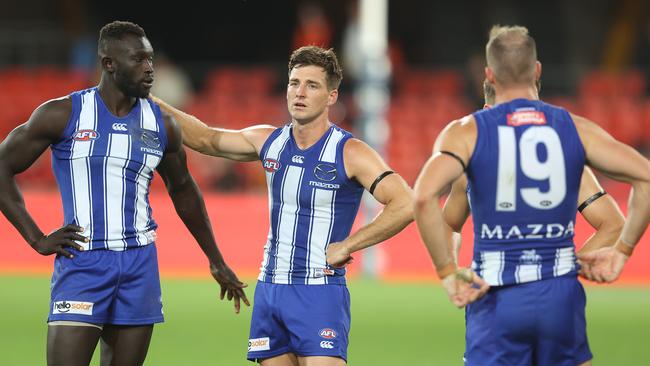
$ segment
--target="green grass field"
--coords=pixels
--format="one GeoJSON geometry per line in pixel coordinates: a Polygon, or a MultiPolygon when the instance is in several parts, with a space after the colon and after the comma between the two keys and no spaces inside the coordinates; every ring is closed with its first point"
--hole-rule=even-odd
{"type": "MultiPolygon", "coordinates": [[[[352,297],[352,326],[349,354],[349,365],[462,365],[462,354],[464,346],[464,313],[450,305],[439,286],[430,284],[402,283],[380,283],[356,279],[349,284],[352,297]]],[[[207,280],[167,279],[162,281],[166,323],[156,326],[146,365],[253,365],[245,360],[250,310],[245,308],[238,317],[232,312],[230,303],[217,301],[217,286],[207,280]]],[[[588,329],[595,365],[650,365],[650,349],[647,331],[650,327],[650,287],[630,287],[592,286],[587,288],[588,300],[588,329]]],[[[49,278],[40,276],[17,276],[1,275],[0,282],[2,301],[0,343],[0,366],[45,365],[46,314],[48,310],[49,278]]],[[[253,293],[251,288],[248,293],[251,298],[253,293]]],[[[100,364],[94,359],[93,365],[100,364]]]]}

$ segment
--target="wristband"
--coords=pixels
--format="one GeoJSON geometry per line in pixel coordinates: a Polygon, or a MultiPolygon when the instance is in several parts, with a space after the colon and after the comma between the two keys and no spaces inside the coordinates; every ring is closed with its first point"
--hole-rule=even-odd
{"type": "Polygon", "coordinates": [[[441,280],[452,274],[455,274],[457,267],[455,263],[451,262],[446,265],[441,269],[440,270],[436,269],[437,271],[438,276],[441,280]]]}
{"type": "Polygon", "coordinates": [[[628,256],[629,258],[632,254],[635,246],[632,246],[619,239],[616,244],[615,243],[614,249],[628,256]]]}

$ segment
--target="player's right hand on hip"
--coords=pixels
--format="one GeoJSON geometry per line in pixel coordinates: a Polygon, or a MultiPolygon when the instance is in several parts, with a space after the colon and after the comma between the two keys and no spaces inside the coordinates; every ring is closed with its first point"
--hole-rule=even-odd
{"type": "Polygon", "coordinates": [[[48,235],[45,235],[36,242],[33,247],[39,254],[44,255],[59,254],[68,258],[72,258],[75,256],[65,249],[67,248],[73,248],[79,251],[83,251],[83,247],[74,241],[77,241],[86,243],[90,240],[81,234],[85,229],[72,223],[54,231],[48,235]]]}
{"type": "Polygon", "coordinates": [[[448,275],[442,279],[442,284],[446,291],[451,302],[459,308],[461,308],[477,300],[486,294],[490,287],[488,283],[480,277],[470,268],[459,268],[453,273],[448,275]]]}

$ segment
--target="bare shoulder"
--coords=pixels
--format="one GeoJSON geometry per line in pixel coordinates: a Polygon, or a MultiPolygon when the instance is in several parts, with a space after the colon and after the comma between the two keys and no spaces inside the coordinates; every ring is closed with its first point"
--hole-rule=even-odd
{"type": "Polygon", "coordinates": [[[349,138],[345,143],[343,150],[343,157],[345,169],[348,177],[356,179],[360,183],[366,188],[370,187],[372,181],[385,171],[391,170],[378,152],[365,142],[356,138],[349,138]]]}
{"type": "Polygon", "coordinates": [[[588,146],[594,139],[606,138],[604,139],[612,139],[611,135],[596,123],[584,117],[570,113],[571,117],[573,121],[579,136],[586,149],[588,146]]]}
{"type": "Polygon", "coordinates": [[[269,137],[277,128],[277,127],[271,125],[263,124],[259,124],[261,125],[256,125],[245,128],[239,131],[246,140],[255,147],[257,152],[259,152],[266,141],[269,137]]]}
{"type": "Polygon", "coordinates": [[[448,151],[460,156],[466,163],[472,155],[477,137],[477,130],[475,118],[471,115],[468,115],[460,119],[450,122],[443,130],[438,137],[434,145],[434,152],[438,152],[442,150],[448,151]]]}
{"type": "Polygon", "coordinates": [[[476,126],[475,119],[473,115],[468,115],[456,120],[451,122],[445,127],[441,133],[441,137],[443,134],[447,137],[454,137],[465,136],[469,134],[476,134],[476,126]]]}
{"type": "Polygon", "coordinates": [[[362,164],[370,159],[374,160],[378,159],[381,160],[381,158],[377,152],[365,142],[357,138],[349,138],[345,143],[343,150],[344,158],[346,165],[351,164],[362,164]]]}
{"type": "Polygon", "coordinates": [[[44,114],[48,119],[63,119],[67,122],[72,112],[72,100],[69,95],[64,97],[49,100],[41,104],[34,112],[33,116],[38,115],[40,116],[44,114]]]}
{"type": "Polygon", "coordinates": [[[50,137],[53,139],[60,137],[70,118],[72,111],[72,101],[70,96],[48,100],[35,109],[27,122],[26,127],[36,134],[50,137]]]}
{"type": "Polygon", "coordinates": [[[168,142],[166,152],[174,152],[178,151],[181,147],[182,143],[182,135],[180,127],[173,116],[161,110],[162,112],[162,117],[166,132],[168,142]]]}
{"type": "Polygon", "coordinates": [[[277,129],[277,127],[271,125],[265,124],[259,124],[261,125],[256,125],[245,128],[241,130],[244,134],[252,137],[261,138],[267,138],[271,133],[277,129]]]}
{"type": "Polygon", "coordinates": [[[598,127],[596,123],[582,116],[571,113],[570,114],[570,115],[574,123],[578,129],[578,130],[583,129],[592,129],[598,127]]]}

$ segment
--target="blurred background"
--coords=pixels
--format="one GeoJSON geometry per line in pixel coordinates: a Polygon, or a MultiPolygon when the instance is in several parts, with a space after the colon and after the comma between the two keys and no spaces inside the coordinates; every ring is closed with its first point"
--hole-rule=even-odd
{"type": "MultiPolygon", "coordinates": [[[[340,101],[330,118],[358,134],[359,109],[352,93],[363,74],[359,45],[359,16],[357,0],[297,1],[230,0],[217,2],[209,8],[199,2],[188,2],[168,8],[135,1],[88,2],[81,0],[23,0],[3,4],[0,23],[0,136],[28,118],[32,110],[45,100],[96,84],[97,80],[96,41],[100,27],[115,19],[132,20],[144,28],[156,51],[156,94],[211,124],[238,129],[258,122],[280,125],[288,120],[284,95],[287,61],[291,51],[301,45],[314,44],[336,49],[345,72],[340,101]]],[[[526,25],[537,42],[539,58],[543,65],[542,98],[597,121],[616,137],[646,152],[650,144],[650,107],[648,77],[650,70],[650,7],[644,0],[545,1],[543,7],[535,2],[496,0],[487,2],[411,0],[388,2],[387,31],[387,53],[391,64],[390,99],[386,113],[391,138],[384,155],[411,184],[430,152],[433,139],[447,122],[481,107],[485,42],[492,23],[526,25]]],[[[257,164],[232,164],[222,159],[202,159],[193,155],[191,162],[194,174],[203,189],[246,192],[266,189],[257,164]]],[[[50,185],[54,182],[47,161],[24,174],[23,181],[32,185],[50,185]]]]}
{"type": "MultiPolygon", "coordinates": [[[[538,56],[543,66],[541,98],[594,120],[617,138],[650,155],[650,2],[642,0],[549,0],[542,2],[507,0],[476,1],[388,0],[385,7],[363,18],[361,2],[350,0],[224,0],[211,3],[192,1],[169,4],[142,1],[22,0],[2,3],[0,18],[0,140],[29,117],[32,111],[44,101],[96,85],[99,73],[96,52],[98,30],[112,20],[131,20],[144,28],[156,51],[154,94],[212,125],[236,129],[260,123],[280,126],[289,121],[285,97],[288,58],[293,49],[308,44],[334,48],[343,64],[344,77],[338,102],[329,118],[377,147],[389,164],[412,185],[431,151],[434,139],[448,122],[483,107],[484,47],[492,24],[525,25],[537,42],[538,56]]],[[[256,277],[268,228],[266,185],[259,163],[234,163],[189,152],[189,167],[204,193],[218,241],[229,262],[238,272],[251,279],[256,277]]],[[[434,281],[434,271],[413,225],[373,251],[357,255],[351,278],[367,277],[405,284],[434,281]]],[[[209,278],[204,259],[172,208],[160,179],[155,179],[151,199],[159,227],[159,255],[163,278],[209,278]]],[[[18,179],[28,207],[44,232],[60,227],[63,215],[48,152],[18,179]]],[[[38,257],[4,218],[0,216],[0,235],[7,251],[0,258],[0,273],[45,275],[51,271],[52,257],[38,257]]],[[[639,296],[629,301],[650,307],[649,234],[645,234],[620,283],[642,287],[639,296]]],[[[624,207],[629,188],[598,175],[605,189],[624,207]]],[[[461,263],[467,265],[471,259],[471,222],[465,227],[461,263]]],[[[576,238],[577,246],[594,231],[579,217],[576,238]]],[[[358,219],[357,227],[378,209],[368,200],[358,219]]],[[[615,354],[627,354],[631,346],[620,343],[615,354]]],[[[634,319],[650,326],[648,311],[634,319]]],[[[384,2],[366,1],[366,10],[384,2]]],[[[615,292],[602,298],[614,299],[620,292],[615,292]]],[[[43,308],[30,314],[46,314],[43,308]]],[[[462,350],[462,331],[457,340],[462,350]]],[[[371,353],[381,347],[368,346],[371,353]]],[[[601,344],[612,344],[602,337],[601,344]]]]}

